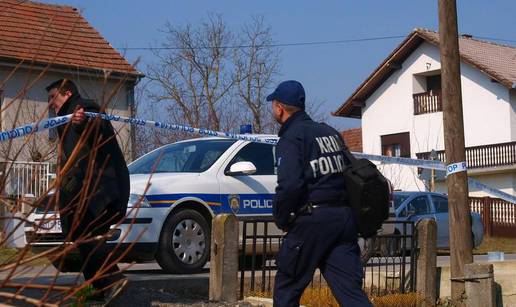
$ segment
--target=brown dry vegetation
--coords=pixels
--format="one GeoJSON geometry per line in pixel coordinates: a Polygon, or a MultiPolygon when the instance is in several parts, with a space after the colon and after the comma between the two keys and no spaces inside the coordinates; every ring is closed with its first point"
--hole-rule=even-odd
{"type": "MultiPolygon", "coordinates": [[[[310,307],[338,307],[339,305],[335,299],[329,287],[308,287],[303,294],[301,300],[301,304],[310,307]]],[[[405,294],[390,294],[382,296],[370,296],[371,301],[375,307],[416,307],[421,302],[421,298],[415,293],[409,293],[405,294]]],[[[270,298],[272,297],[272,292],[254,292],[247,295],[252,296],[270,298]]]]}

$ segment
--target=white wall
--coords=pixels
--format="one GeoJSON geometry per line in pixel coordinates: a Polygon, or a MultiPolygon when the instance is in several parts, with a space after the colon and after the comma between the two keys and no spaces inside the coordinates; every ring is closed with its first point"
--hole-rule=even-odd
{"type": "MultiPolygon", "coordinates": [[[[367,100],[363,109],[362,118],[363,149],[365,153],[381,154],[381,135],[405,132],[410,132],[411,157],[416,159],[416,153],[429,151],[433,149],[440,150],[444,149],[444,141],[442,112],[418,115],[413,115],[413,99],[414,89],[421,87],[414,81],[414,74],[428,73],[440,69],[439,54],[438,48],[424,41],[404,62],[401,69],[394,72],[367,100]]],[[[470,146],[506,142],[511,141],[511,116],[509,98],[509,91],[498,83],[494,83],[484,74],[467,64],[461,63],[461,69],[462,73],[463,103],[465,122],[465,136],[466,146],[470,146]]],[[[390,178],[398,189],[407,190],[425,190],[425,185],[418,179],[415,167],[385,166],[380,167],[385,175],[390,178]]]]}
{"type": "Polygon", "coordinates": [[[512,141],[516,141],[516,89],[515,89],[510,92],[510,100],[511,108],[510,112],[511,112],[510,120],[511,126],[511,139],[512,141]]]}

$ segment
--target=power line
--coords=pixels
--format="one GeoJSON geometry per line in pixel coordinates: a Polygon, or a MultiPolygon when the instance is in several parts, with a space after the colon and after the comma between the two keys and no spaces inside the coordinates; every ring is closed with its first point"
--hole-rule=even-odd
{"type": "MultiPolygon", "coordinates": [[[[384,36],[364,38],[351,39],[339,40],[317,41],[300,42],[267,44],[257,46],[263,48],[272,47],[280,47],[303,46],[328,45],[344,44],[348,43],[361,42],[375,41],[406,38],[406,35],[396,35],[394,36],[384,36]]],[[[228,46],[205,46],[183,47],[123,47],[118,49],[126,51],[135,50],[180,50],[195,49],[197,50],[217,48],[222,49],[244,49],[258,47],[255,45],[230,45],[228,46]]],[[[473,39],[478,39],[502,42],[511,43],[516,43],[516,40],[510,39],[500,38],[485,36],[474,36],[473,39]]]]}
{"type": "MultiPolygon", "coordinates": [[[[387,36],[375,37],[352,39],[341,40],[319,41],[304,42],[284,43],[269,44],[259,45],[259,47],[282,47],[299,46],[322,45],[342,44],[347,43],[360,42],[375,41],[384,40],[405,38],[407,35],[398,35],[396,36],[387,36]]],[[[134,47],[118,48],[124,50],[174,50],[197,49],[210,49],[214,48],[225,49],[240,49],[258,47],[255,45],[231,45],[227,46],[206,46],[184,47],[134,47]]]]}

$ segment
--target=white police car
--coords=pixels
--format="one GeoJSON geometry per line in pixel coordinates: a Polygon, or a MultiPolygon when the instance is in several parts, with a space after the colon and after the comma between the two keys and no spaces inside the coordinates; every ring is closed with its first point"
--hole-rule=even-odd
{"type": "MultiPolygon", "coordinates": [[[[272,213],[272,199],[276,184],[275,149],[276,136],[263,135],[257,137],[271,144],[216,138],[202,138],[183,141],[163,146],[141,157],[129,165],[131,184],[131,193],[127,219],[120,225],[107,243],[111,246],[119,245],[124,247],[134,244],[124,259],[131,261],[146,261],[155,259],[165,271],[176,273],[191,273],[200,270],[206,263],[210,253],[211,218],[218,213],[232,212],[238,215],[263,215],[272,213]]],[[[44,215],[41,209],[30,216],[25,228],[27,241],[35,251],[46,250],[61,244],[64,240],[60,230],[59,219],[52,213],[44,215]],[[33,222],[46,225],[34,231],[33,222]]],[[[60,266],[63,271],[72,270],[76,266],[72,255],[60,266]]]]}
{"type": "MultiPolygon", "coordinates": [[[[210,254],[211,218],[218,213],[233,213],[237,215],[272,215],[272,200],[277,182],[275,160],[275,147],[278,137],[273,135],[262,135],[257,137],[269,144],[212,137],[187,140],[163,146],[143,156],[129,164],[131,190],[127,217],[123,223],[117,227],[113,235],[107,242],[108,248],[116,248],[116,254],[125,253],[124,260],[140,262],[156,260],[165,271],[172,273],[191,273],[199,271],[206,263],[210,254]]],[[[65,239],[62,234],[58,216],[54,213],[39,209],[30,215],[25,227],[26,239],[36,253],[61,245],[65,239]]],[[[64,259],[59,259],[53,262],[62,271],[75,271],[80,269],[77,254],[71,253],[64,259]]],[[[369,258],[373,248],[362,242],[361,247],[364,261],[369,258]]],[[[394,232],[394,224],[385,224],[381,230],[384,235],[394,232]]],[[[282,232],[275,227],[269,230],[269,234],[278,234],[282,232]]]]}

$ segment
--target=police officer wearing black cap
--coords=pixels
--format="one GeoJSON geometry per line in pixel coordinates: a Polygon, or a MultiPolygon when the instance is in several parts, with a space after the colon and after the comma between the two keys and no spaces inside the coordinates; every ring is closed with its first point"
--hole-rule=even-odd
{"type": "Polygon", "coordinates": [[[303,291],[311,281],[315,270],[319,268],[337,300],[341,306],[373,306],[362,289],[363,271],[357,239],[357,229],[352,211],[346,200],[346,189],[343,174],[347,162],[342,152],[345,148],[345,144],[337,131],[328,125],[314,122],[305,112],[305,91],[299,82],[291,80],[282,82],[266,99],[272,102],[273,117],[281,124],[276,152],[278,171],[278,183],[273,205],[273,214],[276,225],[286,232],[281,248],[276,257],[278,268],[274,286],[274,306],[298,306],[303,291]]]}

